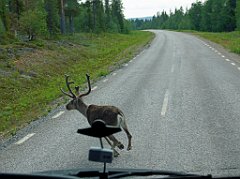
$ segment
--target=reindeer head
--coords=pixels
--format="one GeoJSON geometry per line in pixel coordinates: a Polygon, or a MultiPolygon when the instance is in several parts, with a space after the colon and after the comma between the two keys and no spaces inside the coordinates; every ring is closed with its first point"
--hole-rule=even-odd
{"type": "Polygon", "coordinates": [[[75,95],[71,89],[70,85],[75,83],[73,81],[69,82],[69,76],[67,75],[65,75],[66,83],[69,93],[66,92],[61,88],[62,93],[70,97],[71,98],[73,99],[66,105],[66,109],[69,110],[77,109],[79,110],[81,104],[84,104],[82,100],[82,97],[87,95],[91,92],[90,77],[87,73],[86,75],[87,81],[88,81],[88,85],[89,89],[88,92],[81,94],[80,93],[79,88],[80,90],[79,86],[76,86],[75,89],[76,93],[75,95]]]}

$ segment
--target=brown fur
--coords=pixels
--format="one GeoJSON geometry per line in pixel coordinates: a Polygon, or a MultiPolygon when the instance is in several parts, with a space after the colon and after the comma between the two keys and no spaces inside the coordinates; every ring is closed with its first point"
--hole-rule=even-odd
{"type": "MultiPolygon", "coordinates": [[[[66,74],[66,83],[70,93],[67,93],[61,89],[62,92],[66,95],[72,98],[73,98],[66,106],[67,111],[68,110],[77,110],[87,118],[89,125],[90,123],[91,126],[95,119],[100,119],[104,121],[107,125],[123,127],[121,128],[126,132],[128,140],[128,145],[127,150],[131,150],[132,148],[131,142],[132,136],[129,131],[126,122],[125,117],[122,111],[118,108],[114,106],[109,106],[87,105],[83,102],[82,97],[87,95],[91,92],[91,88],[90,84],[89,75],[86,75],[87,77],[89,87],[89,91],[87,93],[76,96],[72,91],[69,85],[74,83],[72,82],[68,82],[69,75],[68,77],[66,74]]],[[[119,155],[119,153],[115,150],[115,146],[122,150],[125,146],[120,142],[112,135],[109,136],[105,137],[106,141],[110,144],[114,152],[115,157],[119,155]],[[111,139],[112,143],[110,141],[111,139]]],[[[79,87],[75,87],[75,88],[78,94],[79,92],[79,87]]]]}

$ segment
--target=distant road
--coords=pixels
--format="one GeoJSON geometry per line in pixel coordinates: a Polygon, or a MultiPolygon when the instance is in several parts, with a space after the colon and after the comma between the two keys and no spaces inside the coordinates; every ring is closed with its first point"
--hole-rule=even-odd
{"type": "MultiPolygon", "coordinates": [[[[108,104],[120,107],[124,112],[128,120],[129,128],[133,136],[133,150],[129,152],[125,150],[120,151],[120,157],[116,158],[108,167],[127,168],[147,168],[191,172],[204,174],[231,175],[240,173],[240,64],[234,61],[229,53],[223,50],[219,51],[207,43],[193,36],[181,33],[164,31],[153,31],[157,34],[150,47],[146,49],[128,63],[93,85],[93,92],[84,100],[89,104],[108,104]]],[[[1,145],[0,156],[0,172],[30,172],[48,170],[93,167],[103,167],[99,164],[88,161],[88,149],[92,146],[99,146],[99,140],[76,134],[77,129],[88,126],[87,120],[77,111],[72,112],[66,111],[63,106],[50,114],[43,120],[34,124],[22,131],[14,138],[8,142],[1,145]]],[[[124,132],[116,135],[126,146],[128,141],[124,132]]]]}

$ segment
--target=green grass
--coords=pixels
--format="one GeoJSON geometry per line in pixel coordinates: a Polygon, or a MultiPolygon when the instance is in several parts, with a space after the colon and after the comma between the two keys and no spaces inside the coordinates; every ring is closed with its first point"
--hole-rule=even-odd
{"type": "Polygon", "coordinates": [[[240,31],[230,32],[215,33],[205,32],[192,32],[194,31],[190,32],[195,35],[197,35],[204,38],[216,43],[217,43],[221,45],[225,48],[229,50],[234,53],[240,54],[240,31]]]}
{"type": "Polygon", "coordinates": [[[66,98],[59,98],[63,96],[59,89],[65,86],[65,81],[64,74],[68,74],[76,83],[81,85],[82,90],[86,84],[85,74],[89,73],[93,82],[100,77],[106,75],[123,63],[127,61],[137,53],[145,45],[155,36],[152,33],[146,32],[135,31],[129,34],[103,34],[99,35],[89,34],[76,34],[73,36],[66,36],[56,41],[52,40],[40,40],[29,43],[14,43],[0,46],[1,49],[14,49],[15,54],[18,48],[25,47],[29,47],[34,48],[34,52],[26,53],[9,57],[5,52],[0,58],[0,70],[8,73],[0,76],[0,92],[1,96],[0,101],[0,137],[16,133],[16,131],[39,117],[46,115],[53,108],[66,102],[66,98]],[[26,75],[30,75],[34,74],[34,77],[26,78],[26,75]],[[62,99],[54,103],[55,99],[62,99]]]}

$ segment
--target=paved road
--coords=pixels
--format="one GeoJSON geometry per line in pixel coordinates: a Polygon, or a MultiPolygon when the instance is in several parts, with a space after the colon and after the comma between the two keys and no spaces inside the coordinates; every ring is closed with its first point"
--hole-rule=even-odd
{"type": "MultiPolygon", "coordinates": [[[[87,104],[109,104],[118,106],[123,110],[128,120],[129,128],[133,136],[133,151],[120,150],[120,157],[116,158],[108,167],[127,168],[148,168],[179,171],[184,171],[205,174],[211,173],[217,175],[231,175],[240,174],[240,64],[231,59],[231,54],[225,51],[219,51],[203,41],[195,37],[181,33],[162,31],[154,31],[157,35],[150,47],[146,49],[127,64],[100,81],[94,84],[94,91],[85,99],[87,104]]],[[[39,122],[24,130],[9,142],[2,145],[0,152],[0,172],[26,172],[83,167],[101,167],[99,163],[88,162],[87,157],[90,146],[99,146],[98,140],[90,137],[78,135],[76,129],[88,126],[84,117],[76,111],[70,112],[61,107],[39,122]]],[[[116,135],[126,146],[128,141],[124,132],[116,135]]]]}

